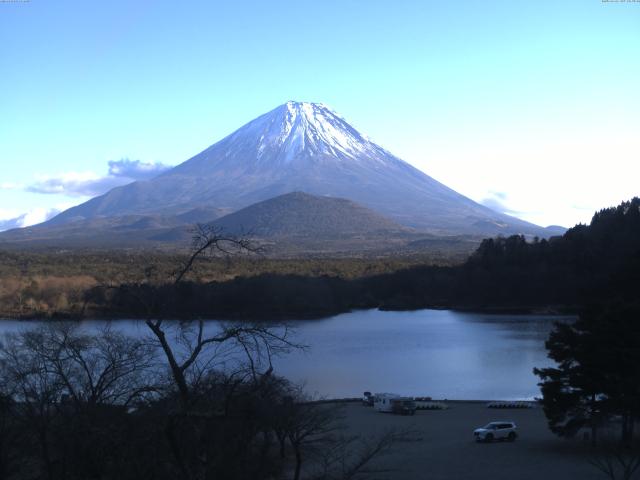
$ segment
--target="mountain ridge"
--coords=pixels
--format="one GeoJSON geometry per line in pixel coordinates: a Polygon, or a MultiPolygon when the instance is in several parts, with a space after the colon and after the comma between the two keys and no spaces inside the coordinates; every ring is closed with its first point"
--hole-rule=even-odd
{"type": "MultiPolygon", "coordinates": [[[[220,211],[200,210],[186,214],[189,219],[215,227],[221,235],[247,238],[264,256],[277,258],[340,257],[382,257],[414,255],[427,252],[437,258],[459,258],[470,253],[480,241],[481,237],[437,237],[405,227],[369,209],[347,199],[314,196],[301,192],[291,192],[244,208],[211,221],[205,217],[212,213],[217,216],[220,211]]],[[[165,216],[157,215],[130,215],[114,217],[99,217],[50,226],[40,225],[0,234],[0,249],[27,248],[37,250],[84,248],[91,250],[111,249],[172,251],[181,250],[190,243],[193,235],[193,223],[185,222],[184,215],[165,216]]]]}
{"type": "Polygon", "coordinates": [[[179,216],[201,209],[230,213],[271,198],[298,191],[322,197],[345,198],[374,211],[402,225],[435,235],[466,235],[487,236],[517,234],[546,237],[552,234],[544,228],[492,210],[452,190],[389,152],[352,127],[344,118],[323,104],[290,101],[254,119],[183,163],[149,180],[135,182],[112,190],[59,214],[43,225],[59,226],[89,219],[132,215],[179,216]]]}

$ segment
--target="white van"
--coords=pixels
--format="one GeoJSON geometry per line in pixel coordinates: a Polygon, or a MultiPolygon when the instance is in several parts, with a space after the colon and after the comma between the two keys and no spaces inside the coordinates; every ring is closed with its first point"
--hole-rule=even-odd
{"type": "Polygon", "coordinates": [[[374,407],[377,411],[407,415],[415,415],[416,406],[415,402],[412,398],[400,396],[400,395],[389,393],[377,393],[374,398],[374,407]]]}

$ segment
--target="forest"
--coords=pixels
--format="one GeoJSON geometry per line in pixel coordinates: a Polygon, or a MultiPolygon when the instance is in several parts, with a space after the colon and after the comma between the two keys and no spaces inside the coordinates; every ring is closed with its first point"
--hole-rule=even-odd
{"type": "MultiPolygon", "coordinates": [[[[148,282],[151,272],[153,277],[152,282],[159,285],[169,281],[178,265],[187,257],[187,253],[173,253],[149,251],[68,251],[50,252],[0,251],[0,318],[74,318],[88,314],[85,303],[86,293],[96,286],[148,282]]],[[[396,271],[420,264],[451,264],[462,260],[447,258],[435,258],[424,255],[419,256],[374,258],[302,258],[288,259],[266,258],[258,254],[233,256],[214,256],[200,258],[189,278],[194,284],[223,283],[236,279],[248,279],[265,274],[308,278],[329,277],[352,279],[396,271]]]]}
{"type": "Polygon", "coordinates": [[[501,237],[484,240],[466,261],[450,264],[423,257],[383,259],[282,259],[263,259],[250,255],[204,259],[195,265],[190,275],[178,284],[172,281],[174,270],[185,258],[144,254],[110,254],[96,261],[96,255],[85,258],[62,255],[36,258],[13,253],[3,253],[3,273],[0,294],[3,315],[14,317],[143,317],[150,312],[135,298],[152,296],[163,300],[153,305],[154,314],[169,318],[226,318],[273,319],[321,317],[360,308],[403,309],[432,308],[452,308],[488,311],[576,312],[587,303],[606,300],[635,298],[640,279],[640,199],[635,198],[618,206],[597,212],[589,225],[577,225],[558,238],[529,240],[522,236],[501,237]],[[67,277],[58,272],[72,272],[67,277]]]}
{"type": "Polygon", "coordinates": [[[162,291],[163,304],[159,306],[166,315],[179,318],[183,316],[269,318],[322,316],[358,308],[409,309],[430,307],[504,311],[514,310],[557,311],[577,311],[587,302],[596,302],[600,299],[635,298],[640,274],[640,199],[636,198],[617,207],[603,210],[595,214],[590,225],[578,225],[556,239],[528,241],[521,236],[485,240],[465,263],[452,266],[418,265],[391,272],[348,278],[323,274],[314,277],[296,274],[264,273],[249,277],[238,277],[230,281],[206,283],[191,281],[179,285],[143,283],[128,284],[116,289],[97,288],[92,290],[88,302],[97,314],[108,316],[143,315],[130,296],[123,293],[132,289],[162,291]]]}

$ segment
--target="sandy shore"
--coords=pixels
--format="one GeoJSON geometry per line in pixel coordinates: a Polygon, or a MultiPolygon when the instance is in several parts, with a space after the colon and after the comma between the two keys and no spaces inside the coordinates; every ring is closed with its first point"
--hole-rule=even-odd
{"type": "Polygon", "coordinates": [[[543,411],[538,407],[531,409],[488,409],[485,402],[448,402],[449,410],[417,411],[414,416],[401,416],[376,412],[373,408],[354,403],[346,405],[345,410],[348,433],[366,436],[378,434],[392,428],[408,428],[417,432],[418,441],[399,443],[392,452],[376,460],[375,466],[392,469],[390,473],[376,474],[366,478],[382,479],[459,480],[471,479],[512,480],[570,480],[574,479],[587,480],[605,478],[588,462],[593,453],[589,444],[581,440],[566,440],[558,438],[548,430],[543,411]],[[517,422],[519,437],[515,443],[497,442],[490,444],[476,443],[472,433],[474,429],[491,421],[510,420],[517,422]]]}

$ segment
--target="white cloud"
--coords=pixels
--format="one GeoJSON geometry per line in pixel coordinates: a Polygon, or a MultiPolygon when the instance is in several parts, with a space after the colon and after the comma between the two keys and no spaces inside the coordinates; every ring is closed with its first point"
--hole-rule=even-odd
{"type": "Polygon", "coordinates": [[[511,215],[544,227],[552,225],[557,225],[569,228],[579,223],[588,224],[596,210],[617,205],[622,201],[631,197],[626,198],[622,196],[617,200],[589,206],[587,202],[581,205],[576,204],[571,201],[572,192],[567,192],[563,195],[553,194],[553,192],[537,191],[535,185],[530,188],[522,184],[519,188],[509,193],[503,192],[487,191],[483,193],[476,194],[473,198],[495,211],[511,215]]]}
{"type": "Polygon", "coordinates": [[[22,189],[23,185],[11,182],[1,182],[0,185],[0,190],[13,190],[22,189]]]}
{"type": "Polygon", "coordinates": [[[13,209],[0,208],[0,221],[6,220],[20,215],[21,213],[20,211],[13,209]]]}
{"type": "Polygon", "coordinates": [[[130,179],[140,180],[152,178],[172,167],[170,167],[161,163],[143,162],[139,160],[132,160],[126,158],[116,161],[109,161],[109,175],[117,177],[132,178],[130,179]]]}
{"type": "Polygon", "coordinates": [[[117,161],[108,161],[108,175],[100,175],[93,172],[68,172],[50,176],[48,175],[38,176],[36,182],[26,187],[26,191],[34,193],[67,195],[76,197],[85,196],[93,197],[105,193],[113,188],[127,184],[137,180],[143,180],[153,177],[171,168],[161,163],[142,162],[138,160],[130,160],[125,158],[117,161]]]}
{"type": "Polygon", "coordinates": [[[91,171],[79,172],[74,171],[61,173],[54,175],[42,175],[36,176],[36,181],[26,187],[17,183],[5,182],[0,183],[0,190],[12,190],[23,189],[28,192],[34,193],[72,197],[77,200],[53,205],[39,206],[24,210],[0,208],[0,231],[31,226],[44,222],[61,212],[87,199],[105,193],[113,188],[139,180],[151,178],[165,171],[171,167],[159,163],[145,162],[138,160],[130,160],[125,158],[117,161],[113,160],[108,162],[108,173],[104,176],[91,171]]]}
{"type": "Polygon", "coordinates": [[[60,213],[60,210],[56,208],[51,209],[41,208],[34,208],[24,214],[22,222],[23,227],[29,226],[41,223],[47,220],[60,213]]]}
{"type": "Polygon", "coordinates": [[[9,219],[4,220],[0,220],[0,232],[3,231],[10,230],[16,228],[22,228],[23,226],[24,215],[22,215],[17,217],[9,219]]]}
{"type": "Polygon", "coordinates": [[[3,231],[16,228],[22,228],[41,223],[51,218],[61,212],[61,209],[57,208],[50,208],[36,207],[20,214],[7,215],[8,211],[0,211],[0,231],[3,231]]]}
{"type": "Polygon", "coordinates": [[[110,188],[120,185],[123,182],[111,177],[102,177],[92,172],[67,172],[51,176],[45,175],[38,176],[36,182],[26,188],[27,192],[47,194],[60,194],[74,196],[94,196],[103,193],[110,188]]]}
{"type": "Polygon", "coordinates": [[[485,197],[479,202],[489,208],[497,212],[515,216],[521,215],[523,212],[514,209],[509,206],[509,199],[508,195],[504,192],[489,191],[485,197]]]}
{"type": "Polygon", "coordinates": [[[78,202],[63,202],[49,207],[35,207],[25,211],[20,211],[13,209],[4,209],[0,208],[0,231],[3,231],[15,228],[22,228],[38,224],[46,221],[52,218],[59,213],[78,204],[78,202]]]}

